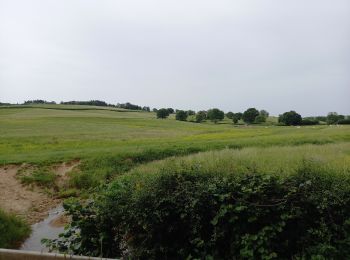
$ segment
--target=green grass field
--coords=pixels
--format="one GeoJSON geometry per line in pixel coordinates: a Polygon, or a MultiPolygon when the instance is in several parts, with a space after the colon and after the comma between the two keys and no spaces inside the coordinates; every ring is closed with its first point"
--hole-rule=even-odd
{"type": "Polygon", "coordinates": [[[0,164],[19,163],[49,163],[74,159],[89,159],[104,156],[118,156],[127,154],[144,153],[150,150],[157,151],[167,151],[169,155],[197,151],[204,151],[213,149],[238,148],[253,146],[265,147],[310,144],[321,144],[347,142],[350,140],[350,126],[332,127],[328,126],[286,127],[270,125],[266,126],[235,126],[228,120],[215,124],[208,122],[200,124],[189,122],[178,122],[172,117],[163,120],[155,118],[154,113],[130,111],[96,107],[80,106],[47,105],[45,106],[35,106],[4,108],[0,108],[0,164]]]}
{"type": "MultiPolygon", "coordinates": [[[[35,105],[33,106],[22,106],[0,107],[0,165],[28,163],[34,168],[32,175],[19,176],[23,183],[35,183],[45,188],[56,187],[54,192],[56,197],[65,198],[72,197],[87,198],[94,192],[99,191],[100,185],[110,182],[114,179],[118,181],[118,176],[127,172],[136,178],[140,176],[155,176],[163,172],[184,171],[198,167],[198,171],[204,174],[217,174],[234,173],[241,174],[259,172],[289,176],[301,168],[305,169],[304,163],[312,162],[312,169],[329,173],[342,178],[342,174],[348,175],[350,171],[350,126],[330,126],[326,125],[294,127],[275,126],[276,118],[271,117],[265,125],[234,125],[227,119],[217,124],[210,122],[198,123],[176,121],[173,114],[167,119],[156,119],[155,113],[101,107],[64,105],[35,105]],[[77,159],[81,160],[79,167],[69,173],[70,177],[65,185],[59,188],[55,184],[55,176],[50,169],[53,163],[73,161],[77,159]]],[[[18,228],[18,235],[8,238],[2,243],[8,246],[24,238],[28,233],[28,227],[18,228]]],[[[15,215],[5,216],[12,221],[17,221],[15,215]]]]}

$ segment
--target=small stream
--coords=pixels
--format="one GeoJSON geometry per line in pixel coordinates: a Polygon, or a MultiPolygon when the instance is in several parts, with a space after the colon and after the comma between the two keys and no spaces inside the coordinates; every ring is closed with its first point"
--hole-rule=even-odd
{"type": "Polygon", "coordinates": [[[32,232],[30,236],[21,246],[20,250],[34,251],[43,252],[48,252],[48,248],[41,244],[41,240],[44,238],[54,239],[59,237],[57,236],[64,231],[64,227],[59,225],[59,226],[53,224],[54,221],[63,215],[64,211],[63,207],[64,206],[60,205],[54,208],[49,211],[49,216],[42,221],[32,225],[32,232]]]}

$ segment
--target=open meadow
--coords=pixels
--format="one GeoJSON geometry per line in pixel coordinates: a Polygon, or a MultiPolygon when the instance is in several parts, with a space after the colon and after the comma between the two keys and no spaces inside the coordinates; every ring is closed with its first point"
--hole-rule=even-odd
{"type": "Polygon", "coordinates": [[[197,257],[213,254],[214,258],[226,258],[238,251],[242,257],[261,257],[272,256],[295,257],[301,252],[306,256],[312,256],[320,248],[329,254],[327,245],[338,250],[340,244],[346,244],[347,232],[335,238],[331,235],[347,221],[343,211],[338,211],[333,227],[321,231],[323,237],[328,235],[329,245],[316,235],[298,234],[307,242],[293,244],[293,250],[288,254],[283,253],[288,247],[275,248],[277,241],[292,242],[285,239],[295,227],[299,220],[311,216],[323,219],[314,225],[308,221],[303,222],[305,230],[312,230],[327,226],[328,217],[317,205],[327,208],[348,207],[347,196],[350,185],[350,125],[278,126],[275,118],[270,118],[266,123],[257,125],[234,124],[227,118],[217,124],[207,121],[201,123],[177,121],[172,114],[168,119],[157,119],[155,113],[102,107],[67,105],[0,106],[0,186],[0,208],[21,218],[1,212],[0,218],[18,224],[18,237],[2,242],[3,246],[14,247],[29,233],[25,223],[35,223],[52,207],[66,199],[65,209],[75,218],[63,239],[46,242],[53,249],[78,254],[115,257],[125,254],[119,244],[128,243],[129,248],[134,248],[133,256],[158,258],[164,255],[186,257],[190,255],[197,257]],[[226,232],[227,223],[240,222],[239,237],[226,232]],[[79,239],[72,241],[74,230],[81,230],[83,235],[79,239]],[[134,236],[133,241],[126,241],[118,232],[134,236]],[[168,238],[161,242],[155,238],[158,231],[168,238]],[[84,200],[95,196],[96,203],[86,205],[84,200]],[[269,227],[265,221],[272,217],[277,224],[269,227]],[[123,227],[118,231],[107,228],[110,224],[123,227]],[[97,216],[98,222],[83,215],[88,213],[97,216]],[[267,236],[261,225],[274,231],[267,236]],[[107,238],[103,245],[98,242],[101,236],[107,238]],[[248,215],[252,226],[244,226],[248,215]],[[302,206],[295,206],[301,203],[308,206],[312,212],[302,206]],[[333,197],[337,197],[335,204],[329,205],[333,197]],[[168,245],[168,241],[176,241],[177,245],[168,245]],[[317,188],[309,190],[311,182],[317,188]],[[256,211],[261,203],[264,210],[256,211]],[[261,244],[257,246],[254,241],[260,240],[261,244]],[[67,240],[72,244],[66,248],[67,240]],[[187,227],[184,232],[179,226],[187,227]],[[324,192],[329,195],[319,197],[324,192]],[[181,241],[189,241],[185,246],[181,241]],[[276,205],[272,210],[269,205],[276,205]]]}

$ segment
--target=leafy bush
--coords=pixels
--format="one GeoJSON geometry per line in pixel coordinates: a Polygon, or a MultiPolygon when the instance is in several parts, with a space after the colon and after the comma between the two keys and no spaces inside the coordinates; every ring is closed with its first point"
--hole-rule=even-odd
{"type": "Polygon", "coordinates": [[[350,124],[350,119],[342,119],[344,120],[340,120],[339,119],[338,124],[346,125],[344,124],[350,124]]]}
{"type": "Polygon", "coordinates": [[[14,215],[10,214],[6,214],[5,212],[0,209],[0,248],[17,248],[20,244],[30,233],[30,229],[29,225],[28,225],[19,218],[14,215]]]}
{"type": "Polygon", "coordinates": [[[76,201],[72,201],[65,206],[72,216],[71,228],[58,240],[49,242],[52,246],[64,251],[95,256],[143,258],[158,259],[162,258],[239,259],[308,259],[313,258],[342,259],[350,257],[350,176],[334,172],[316,161],[305,160],[301,162],[295,173],[286,175],[258,172],[254,165],[240,172],[225,171],[213,173],[205,169],[199,164],[174,164],[148,174],[137,172],[121,176],[108,186],[103,188],[103,192],[95,200],[83,205],[76,201]]]}
{"type": "Polygon", "coordinates": [[[207,118],[213,122],[216,123],[219,121],[223,120],[225,115],[224,112],[216,108],[212,108],[214,109],[209,109],[207,113],[207,118]]]}
{"type": "Polygon", "coordinates": [[[163,119],[168,117],[170,113],[168,109],[163,108],[158,110],[157,109],[156,116],[157,114],[157,118],[159,118],[163,119]]]}
{"type": "Polygon", "coordinates": [[[286,112],[281,115],[279,115],[278,122],[289,126],[292,125],[300,125],[302,121],[302,116],[294,111],[288,111],[290,112],[286,112]]]}
{"type": "Polygon", "coordinates": [[[301,123],[299,124],[304,125],[318,125],[319,123],[319,121],[318,120],[306,119],[302,119],[301,123]]]}
{"type": "Polygon", "coordinates": [[[188,116],[188,115],[185,111],[181,110],[177,110],[176,112],[176,116],[175,119],[181,121],[186,121],[188,116]]]}

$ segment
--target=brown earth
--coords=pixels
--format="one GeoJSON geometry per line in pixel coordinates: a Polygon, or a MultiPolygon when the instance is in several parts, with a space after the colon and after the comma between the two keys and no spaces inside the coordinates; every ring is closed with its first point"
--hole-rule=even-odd
{"type": "MultiPolygon", "coordinates": [[[[30,224],[38,222],[46,217],[49,210],[58,205],[61,201],[53,195],[49,195],[49,193],[44,191],[44,189],[36,186],[27,186],[22,184],[16,177],[17,172],[25,167],[29,167],[26,165],[8,165],[6,166],[0,167],[0,206],[4,211],[13,213],[22,217],[30,224]]],[[[68,178],[67,173],[71,171],[75,167],[79,165],[79,161],[72,161],[74,162],[64,163],[52,166],[53,171],[58,175],[57,181],[59,186],[66,182],[68,178]]]]}

